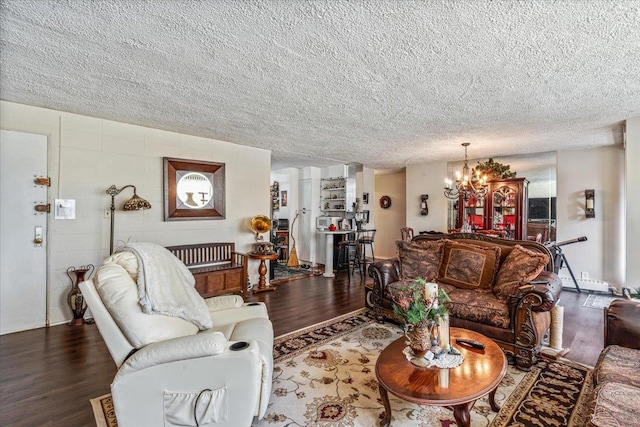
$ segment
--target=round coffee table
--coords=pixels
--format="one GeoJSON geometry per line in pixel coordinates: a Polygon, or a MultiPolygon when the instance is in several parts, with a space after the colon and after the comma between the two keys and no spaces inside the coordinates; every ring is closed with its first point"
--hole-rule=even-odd
{"type": "Polygon", "coordinates": [[[379,384],[379,389],[385,410],[385,417],[379,424],[383,427],[389,426],[391,421],[391,411],[388,392],[404,400],[423,405],[442,406],[452,408],[458,427],[468,427],[470,423],[470,412],[476,401],[489,393],[489,402],[493,411],[497,412],[500,408],[495,401],[495,392],[507,369],[507,360],[503,352],[495,342],[483,335],[473,331],[457,328],[450,328],[451,344],[464,355],[464,362],[456,368],[447,369],[418,367],[408,361],[402,352],[405,346],[406,337],[402,337],[395,341],[382,351],[376,362],[376,374],[379,384]],[[485,345],[485,349],[481,350],[455,343],[456,338],[465,338],[475,340],[485,345]]]}

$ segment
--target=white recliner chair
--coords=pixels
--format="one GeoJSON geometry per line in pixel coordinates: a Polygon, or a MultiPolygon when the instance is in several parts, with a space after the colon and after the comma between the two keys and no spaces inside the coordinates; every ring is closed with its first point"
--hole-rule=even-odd
{"type": "Polygon", "coordinates": [[[266,411],[271,391],[273,367],[273,330],[265,305],[261,303],[244,303],[240,296],[234,295],[216,297],[205,300],[214,325],[211,329],[201,331],[192,323],[180,318],[144,313],[138,301],[137,277],[138,263],[136,256],[130,252],[122,252],[109,257],[97,271],[94,279],[81,283],[80,287],[110,353],[119,369],[111,385],[112,396],[119,427],[196,426],[236,427],[250,426],[254,416],[262,418],[266,411]]]}

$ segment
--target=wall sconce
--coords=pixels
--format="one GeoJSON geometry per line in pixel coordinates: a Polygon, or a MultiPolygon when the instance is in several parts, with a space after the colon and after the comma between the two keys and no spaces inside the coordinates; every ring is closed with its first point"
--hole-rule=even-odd
{"type": "Polygon", "coordinates": [[[424,216],[428,215],[428,208],[427,201],[429,197],[427,194],[425,194],[420,196],[421,201],[420,206],[420,213],[423,217],[424,216]]]}
{"type": "Polygon", "coordinates": [[[111,219],[110,226],[110,254],[113,254],[114,238],[114,226],[115,206],[114,197],[127,188],[133,188],[133,197],[124,203],[123,208],[124,211],[133,211],[150,209],[151,207],[150,203],[146,200],[139,197],[136,192],[136,187],[132,185],[127,185],[119,189],[115,185],[111,185],[106,191],[107,194],[111,196],[110,215],[111,219]]]}
{"type": "Polygon", "coordinates": [[[595,192],[593,189],[589,189],[585,190],[585,217],[588,218],[595,218],[594,198],[595,192]]]}

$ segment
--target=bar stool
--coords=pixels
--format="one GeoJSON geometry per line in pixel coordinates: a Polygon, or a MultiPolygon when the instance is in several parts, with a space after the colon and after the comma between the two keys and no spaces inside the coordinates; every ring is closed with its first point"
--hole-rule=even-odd
{"type": "Polygon", "coordinates": [[[343,269],[346,265],[350,279],[357,263],[359,268],[360,261],[358,240],[357,242],[355,233],[350,233],[345,235],[345,239],[338,243],[338,255],[336,271],[343,269]]]}
{"type": "Polygon", "coordinates": [[[358,246],[362,248],[361,251],[361,258],[362,274],[366,273],[366,245],[368,245],[370,250],[371,254],[372,261],[375,261],[374,250],[373,245],[376,229],[372,229],[368,230],[359,230],[357,236],[358,246]]]}

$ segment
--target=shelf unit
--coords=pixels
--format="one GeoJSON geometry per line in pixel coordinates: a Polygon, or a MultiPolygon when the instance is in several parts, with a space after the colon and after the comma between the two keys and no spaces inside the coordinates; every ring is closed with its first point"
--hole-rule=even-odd
{"type": "Polygon", "coordinates": [[[333,177],[329,178],[325,178],[321,179],[320,210],[324,212],[338,212],[343,213],[347,211],[347,190],[345,177],[333,177]]]}
{"type": "Polygon", "coordinates": [[[279,256],[277,261],[282,261],[286,262],[288,260],[289,252],[289,230],[275,230],[274,234],[275,234],[275,243],[277,251],[279,256]]]}
{"type": "Polygon", "coordinates": [[[508,239],[522,240],[527,238],[528,181],[524,178],[514,178],[510,179],[496,180],[491,182],[489,196],[487,201],[489,205],[487,220],[487,228],[504,232],[508,239]]]}
{"type": "Polygon", "coordinates": [[[494,230],[504,234],[505,238],[519,240],[527,237],[527,219],[528,181],[524,178],[493,180],[488,183],[489,189],[487,194],[483,199],[470,198],[466,203],[461,195],[457,204],[463,208],[459,211],[456,224],[458,228],[462,227],[465,217],[474,231],[485,230],[494,230]]]}

